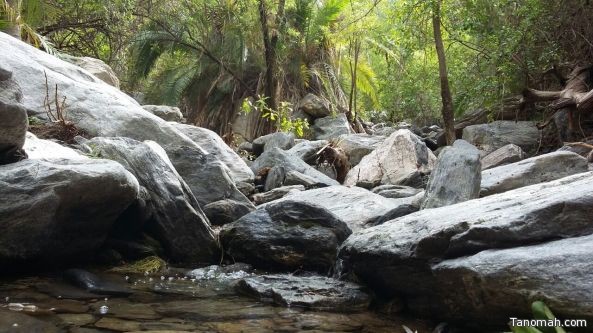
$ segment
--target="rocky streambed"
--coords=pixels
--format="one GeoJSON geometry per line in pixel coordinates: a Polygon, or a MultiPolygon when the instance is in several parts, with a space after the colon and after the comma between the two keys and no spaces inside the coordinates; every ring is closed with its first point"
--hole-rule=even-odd
{"type": "Polygon", "coordinates": [[[0,332],[52,333],[57,332],[87,333],[110,332],[222,332],[226,333],[247,332],[402,332],[404,325],[419,332],[428,332],[431,324],[419,320],[371,312],[367,308],[370,298],[359,286],[320,277],[302,277],[286,275],[263,275],[253,272],[246,264],[223,268],[215,266],[194,270],[178,270],[156,275],[144,274],[89,273],[91,278],[81,272],[64,272],[33,277],[13,279],[2,279],[0,287],[0,332]],[[94,285],[94,289],[83,288],[84,284],[94,285]]]}

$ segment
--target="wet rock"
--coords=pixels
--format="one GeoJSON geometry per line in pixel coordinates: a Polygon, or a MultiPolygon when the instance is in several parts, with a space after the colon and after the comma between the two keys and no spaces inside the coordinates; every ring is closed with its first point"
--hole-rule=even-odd
{"type": "Polygon", "coordinates": [[[319,276],[297,276],[285,274],[268,275],[249,277],[239,281],[237,287],[240,292],[253,296],[265,302],[271,302],[278,305],[290,307],[301,307],[309,309],[328,311],[341,311],[354,312],[367,309],[370,303],[370,296],[362,290],[363,288],[351,282],[347,282],[319,276]]]}
{"type": "Polygon", "coordinates": [[[122,296],[128,296],[132,294],[132,291],[122,286],[103,280],[96,275],[87,271],[80,269],[68,269],[63,274],[64,279],[73,285],[95,294],[99,295],[122,296]]]}
{"type": "Polygon", "coordinates": [[[243,278],[250,275],[253,269],[251,265],[242,263],[236,263],[234,264],[225,266],[213,265],[206,267],[192,270],[186,273],[187,276],[200,280],[210,280],[214,279],[217,280],[222,281],[226,280],[233,281],[243,278]]]}
{"type": "MultiPolygon", "coordinates": [[[[315,169],[300,159],[278,148],[272,148],[271,150],[267,151],[255,160],[251,167],[255,174],[264,168],[283,167],[287,174],[291,171],[295,171],[303,174],[315,180],[315,182],[327,185],[338,185],[337,181],[328,177],[315,169]]],[[[290,185],[285,182],[284,185],[290,185]]]]}
{"type": "Polygon", "coordinates": [[[300,268],[326,272],[332,267],[336,257],[338,247],[348,236],[351,232],[347,225],[327,210],[316,205],[292,201],[283,201],[270,203],[232,223],[224,226],[220,233],[220,238],[224,248],[234,260],[250,263],[257,267],[284,270],[292,270],[300,268]]]}
{"type": "Polygon", "coordinates": [[[228,167],[215,156],[202,149],[196,149],[186,146],[181,146],[174,148],[170,148],[167,153],[174,167],[186,182],[201,206],[221,200],[228,199],[246,203],[250,201],[247,198],[239,189],[236,184],[228,167]]]}
{"type": "Polygon", "coordinates": [[[134,331],[138,331],[142,330],[141,322],[121,319],[110,317],[103,317],[97,321],[94,325],[95,327],[107,329],[114,331],[123,332],[134,331]]]}
{"type": "Polygon", "coordinates": [[[593,319],[593,281],[590,277],[593,267],[590,256],[593,245],[593,235],[549,242],[538,245],[499,250],[489,250],[467,257],[442,262],[432,268],[437,280],[440,299],[445,300],[438,312],[449,318],[465,321],[471,320],[498,324],[511,317],[529,318],[528,313],[532,301],[543,301],[553,309],[555,315],[561,318],[593,319]]]}
{"type": "Polygon", "coordinates": [[[577,154],[570,152],[554,152],[527,159],[514,163],[486,170],[482,174],[482,178],[480,196],[486,196],[507,191],[525,186],[542,183],[558,179],[575,174],[588,171],[588,163],[585,158],[577,154]]]}
{"type": "Polygon", "coordinates": [[[84,69],[90,73],[104,82],[119,89],[120,85],[120,82],[116,74],[111,67],[101,60],[99,59],[88,57],[77,57],[66,55],[60,55],[61,59],[76,65],[84,69]]]}
{"type": "Polygon", "coordinates": [[[540,135],[535,123],[530,121],[495,121],[487,124],[472,125],[464,128],[462,138],[479,149],[484,151],[488,154],[508,144],[514,144],[522,148],[528,154],[534,154],[539,145],[540,135]]]}
{"type": "Polygon", "coordinates": [[[88,158],[76,150],[63,146],[56,142],[37,138],[33,133],[27,132],[26,139],[23,149],[27,154],[29,159],[43,159],[48,160],[59,158],[63,158],[73,160],[83,160],[88,158]]]}
{"type": "Polygon", "coordinates": [[[414,196],[421,192],[422,190],[414,187],[398,185],[382,185],[372,189],[372,192],[387,198],[397,199],[400,198],[404,198],[414,196]]]}
{"type": "Polygon", "coordinates": [[[0,209],[0,266],[3,270],[8,268],[9,263],[35,263],[41,266],[64,262],[69,260],[84,258],[99,249],[116,219],[135,199],[139,192],[138,181],[118,163],[112,161],[96,159],[82,160],[69,160],[62,159],[53,161],[27,160],[0,167],[0,194],[3,199],[0,209]]]}
{"type": "Polygon", "coordinates": [[[0,309],[0,329],[2,332],[13,333],[63,333],[66,331],[60,328],[59,328],[50,322],[38,319],[32,316],[31,316],[13,311],[9,311],[0,309]]]}
{"type": "Polygon", "coordinates": [[[525,158],[525,154],[522,149],[518,146],[513,144],[508,144],[498,149],[482,158],[482,170],[485,170],[504,165],[512,163],[517,162],[525,158]]]}
{"type": "Polygon", "coordinates": [[[370,221],[382,216],[391,210],[403,204],[409,204],[412,200],[407,198],[398,200],[386,198],[359,187],[332,186],[323,188],[291,193],[281,199],[273,202],[280,202],[286,200],[295,201],[314,205],[318,205],[330,211],[346,223],[351,230],[355,231],[362,228],[370,221]]]}
{"type": "Polygon", "coordinates": [[[102,300],[91,305],[92,309],[97,313],[99,313],[101,307],[107,305],[108,307],[108,315],[121,319],[138,320],[152,320],[159,319],[162,317],[154,311],[150,304],[132,303],[126,299],[110,299],[106,302],[102,300]]]}
{"type": "Polygon", "coordinates": [[[329,116],[331,113],[329,101],[326,100],[313,94],[308,94],[299,101],[298,109],[304,112],[314,118],[321,118],[329,116]]]}
{"type": "MultiPolygon", "coordinates": [[[[385,223],[381,225],[356,232],[343,244],[340,255],[346,266],[362,280],[386,295],[404,294],[414,298],[433,294],[435,284],[429,265],[434,262],[474,254],[483,250],[528,245],[551,239],[578,236],[593,233],[593,226],[590,222],[593,215],[593,172],[563,178],[552,182],[530,186],[483,198],[463,202],[455,205],[420,211],[385,223]]],[[[426,304],[427,300],[417,303],[426,304]]]]}
{"type": "Polygon", "coordinates": [[[330,142],[326,140],[318,140],[314,141],[304,140],[295,145],[287,151],[289,154],[297,157],[309,164],[314,164],[316,157],[316,153],[318,152],[325,146],[330,142]]]}
{"type": "Polygon", "coordinates": [[[441,207],[477,198],[480,194],[481,172],[481,163],[479,151],[473,146],[463,140],[456,140],[452,147],[445,147],[440,155],[436,165],[431,174],[425,194],[425,199],[421,209],[441,207]]]}
{"type": "Polygon", "coordinates": [[[258,156],[265,152],[270,150],[273,148],[278,148],[283,150],[287,150],[292,148],[295,144],[294,139],[294,135],[291,133],[279,132],[274,133],[259,137],[252,142],[253,152],[256,156],[258,156]]]}
{"type": "Polygon", "coordinates": [[[371,184],[374,187],[380,184],[386,184],[401,185],[413,183],[410,179],[419,177],[421,173],[429,173],[433,168],[436,162],[436,158],[433,154],[420,139],[409,130],[398,130],[391,135],[377,147],[374,151],[362,158],[359,164],[350,170],[343,185],[371,184]]]}
{"type": "Polygon", "coordinates": [[[198,202],[185,182],[180,176],[172,165],[165,152],[157,143],[148,141],[140,142],[126,138],[95,138],[87,142],[100,156],[112,159],[120,163],[129,171],[133,173],[149,195],[149,199],[144,204],[144,209],[148,217],[146,228],[164,247],[168,256],[174,261],[181,262],[209,261],[219,253],[217,243],[207,217],[202,211],[198,202]]]}
{"type": "Polygon", "coordinates": [[[348,135],[342,135],[337,139],[337,147],[341,148],[345,152],[348,157],[349,163],[353,167],[359,164],[363,157],[369,154],[381,144],[387,137],[382,136],[363,134],[350,134],[348,135]]]}
{"type": "Polygon", "coordinates": [[[163,105],[142,105],[143,109],[166,121],[175,122],[181,122],[183,119],[183,115],[178,107],[175,107],[163,105]]]}
{"type": "Polygon", "coordinates": [[[311,127],[315,140],[328,140],[339,137],[340,135],[347,134],[351,134],[352,132],[350,125],[345,114],[340,112],[339,114],[316,119],[311,127]]]}
{"type": "Polygon", "coordinates": [[[227,224],[233,222],[237,220],[243,216],[255,210],[255,206],[253,204],[226,199],[211,203],[205,206],[204,207],[204,212],[208,218],[210,222],[214,225],[222,225],[227,224]]]}
{"type": "Polygon", "coordinates": [[[59,314],[58,317],[63,323],[69,326],[84,326],[92,323],[96,320],[94,316],[90,314],[59,314]]]}
{"type": "Polygon", "coordinates": [[[28,126],[28,119],[26,110],[18,104],[7,104],[1,101],[0,102],[0,165],[9,163],[13,163],[26,158],[26,155],[22,149],[24,144],[28,126]]]}
{"type": "Polygon", "coordinates": [[[243,182],[248,183],[253,183],[254,178],[254,174],[241,157],[230,148],[218,134],[208,129],[185,124],[173,123],[172,125],[181,132],[186,135],[206,151],[214,156],[227,166],[235,183],[243,182]]]}
{"type": "Polygon", "coordinates": [[[305,187],[302,185],[292,185],[290,186],[284,186],[276,188],[267,192],[255,194],[253,197],[253,199],[256,205],[259,205],[279,199],[285,196],[294,191],[304,191],[305,187]]]}

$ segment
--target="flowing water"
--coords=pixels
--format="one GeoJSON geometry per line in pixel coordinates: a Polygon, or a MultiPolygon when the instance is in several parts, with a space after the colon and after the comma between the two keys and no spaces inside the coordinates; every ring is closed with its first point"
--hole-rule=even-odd
{"type": "Polygon", "coordinates": [[[45,333],[58,332],[80,333],[153,331],[166,332],[363,332],[404,332],[402,324],[418,332],[430,332],[429,323],[414,319],[382,315],[370,311],[351,313],[325,312],[275,306],[236,293],[232,282],[242,275],[209,276],[207,272],[197,273],[194,278],[171,276],[153,276],[147,275],[131,276],[101,273],[101,277],[112,282],[130,288],[134,293],[127,297],[104,297],[91,294],[65,283],[56,275],[23,278],[0,281],[0,332],[41,332],[45,333]]]}

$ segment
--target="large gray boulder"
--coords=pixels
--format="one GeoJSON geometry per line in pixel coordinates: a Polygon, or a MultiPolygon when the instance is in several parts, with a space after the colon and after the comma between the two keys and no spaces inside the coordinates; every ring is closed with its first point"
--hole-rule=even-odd
{"type": "Polygon", "coordinates": [[[280,132],[276,132],[266,135],[262,136],[256,139],[252,143],[252,147],[253,153],[257,156],[261,155],[263,152],[268,151],[274,148],[279,148],[283,150],[287,150],[292,148],[295,144],[295,136],[291,133],[280,132]]]}
{"type": "Polygon", "coordinates": [[[462,138],[478,148],[484,151],[488,154],[508,144],[514,144],[522,148],[526,153],[531,154],[535,153],[539,145],[540,134],[535,122],[527,121],[495,121],[491,123],[468,126],[464,128],[462,138]]]}
{"type": "Polygon", "coordinates": [[[153,114],[166,121],[180,123],[183,119],[183,115],[178,107],[174,107],[165,105],[143,105],[142,108],[147,111],[153,114]]]}
{"type": "Polygon", "coordinates": [[[478,149],[463,140],[456,140],[452,147],[445,147],[439,155],[438,161],[434,169],[431,174],[425,194],[425,199],[422,206],[423,209],[441,207],[477,198],[480,194],[481,168],[480,153],[478,149]]]}
{"type": "Polygon", "coordinates": [[[97,159],[75,160],[58,159],[52,160],[31,160],[0,166],[0,197],[3,201],[0,205],[0,266],[3,272],[23,264],[46,266],[78,259],[86,259],[101,247],[118,216],[137,198],[139,191],[138,181],[119,164],[113,161],[97,159]]]}
{"type": "Polygon", "coordinates": [[[24,158],[27,156],[23,154],[22,148],[24,144],[28,126],[28,119],[26,110],[17,104],[6,104],[0,100],[0,165],[3,164],[15,162],[24,158]]]}
{"type": "Polygon", "coordinates": [[[207,161],[209,166],[215,163],[214,156],[205,158],[206,152],[198,145],[167,122],[145,110],[131,97],[102,81],[83,69],[39,50],[0,31],[0,63],[3,69],[12,72],[12,78],[1,83],[7,92],[17,88],[27,93],[22,96],[21,104],[27,109],[29,116],[34,115],[41,118],[46,118],[44,103],[46,95],[45,74],[51,87],[58,86],[58,96],[67,98],[66,106],[67,119],[91,136],[114,137],[127,137],[140,141],[151,140],[160,144],[167,152],[174,166],[199,199],[199,189],[204,188],[218,193],[214,201],[227,197],[232,197],[240,194],[228,175],[228,168],[218,162],[220,167],[210,168],[205,173],[200,167],[207,161]],[[211,185],[205,180],[210,178],[220,182],[216,186],[211,185]]]}
{"type": "Polygon", "coordinates": [[[340,256],[350,271],[385,295],[407,295],[409,307],[421,311],[435,300],[434,291],[438,286],[430,266],[445,259],[452,259],[474,254],[484,250],[523,246],[540,243],[547,240],[593,234],[593,172],[588,172],[547,183],[530,186],[503,193],[444,207],[424,210],[390,221],[378,226],[355,232],[343,245],[340,256]]]}
{"type": "Polygon", "coordinates": [[[593,319],[593,288],[591,252],[593,248],[593,235],[584,236],[549,242],[537,245],[498,250],[489,250],[467,257],[444,261],[432,268],[439,287],[439,298],[443,300],[442,305],[438,311],[446,317],[462,321],[474,320],[492,324],[499,324],[512,317],[519,318],[530,318],[529,313],[531,302],[542,301],[553,310],[555,315],[564,318],[593,319]]]}
{"type": "Polygon", "coordinates": [[[302,111],[315,119],[320,118],[326,117],[331,115],[330,105],[329,101],[326,100],[313,94],[308,94],[299,101],[298,110],[302,111]]]}
{"type": "Polygon", "coordinates": [[[286,200],[318,205],[330,211],[346,223],[353,232],[364,228],[366,224],[387,213],[391,210],[405,204],[412,204],[413,198],[395,199],[389,199],[371,192],[365,189],[357,187],[347,187],[338,185],[298,192],[293,192],[282,198],[273,202],[278,202],[286,200]]]}
{"type": "Polygon", "coordinates": [[[124,138],[104,138],[98,137],[86,142],[99,156],[117,161],[138,178],[140,184],[150,196],[144,207],[145,213],[148,217],[146,228],[163,246],[169,258],[174,261],[187,263],[208,262],[214,258],[219,252],[216,240],[208,220],[188,186],[179,175],[169,160],[165,152],[158,144],[148,141],[143,143],[132,139],[124,138]]]}
{"type": "Polygon", "coordinates": [[[291,171],[295,171],[314,179],[318,183],[328,185],[338,185],[339,183],[335,180],[318,171],[296,156],[291,155],[287,152],[276,147],[275,147],[265,152],[255,160],[251,166],[252,171],[257,174],[261,170],[265,168],[283,167],[287,173],[291,171]]]}
{"type": "Polygon", "coordinates": [[[174,148],[170,147],[167,154],[176,169],[189,186],[192,192],[202,206],[221,200],[228,199],[246,203],[250,200],[240,191],[235,182],[228,167],[214,155],[208,153],[204,150],[188,146],[179,146],[174,148]]]}
{"type": "Polygon", "coordinates": [[[350,134],[348,135],[341,135],[337,140],[337,147],[341,148],[345,152],[348,157],[349,163],[353,167],[359,164],[363,157],[369,154],[379,146],[387,137],[364,134],[350,134]]]}
{"type": "Polygon", "coordinates": [[[224,249],[234,260],[248,263],[261,268],[289,271],[302,268],[327,273],[334,264],[339,246],[351,233],[347,225],[328,210],[317,205],[288,200],[279,202],[273,202],[253,212],[230,224],[225,225],[219,234],[224,249]]]}
{"type": "Polygon", "coordinates": [[[66,61],[76,65],[82,68],[101,80],[106,83],[117,88],[120,88],[120,81],[115,73],[111,67],[101,60],[99,59],[88,57],[77,57],[66,55],[60,55],[60,58],[66,61]]]}
{"type": "Polygon", "coordinates": [[[321,311],[342,311],[346,312],[363,311],[367,309],[370,303],[371,299],[361,286],[354,283],[321,276],[297,276],[289,274],[279,274],[275,275],[264,275],[245,278],[237,282],[237,291],[252,296],[263,302],[271,302],[277,305],[291,307],[298,307],[321,311]]]}
{"type": "Polygon", "coordinates": [[[417,175],[429,173],[433,169],[437,159],[434,155],[418,137],[409,130],[403,129],[393,133],[374,150],[363,158],[358,165],[350,170],[343,185],[369,184],[367,186],[373,187],[380,184],[407,185],[406,182],[417,175]]]}
{"type": "Polygon", "coordinates": [[[203,207],[204,212],[213,225],[222,225],[234,222],[243,216],[255,210],[255,206],[251,203],[240,202],[232,200],[226,199],[210,203],[203,207]]]}
{"type": "Polygon", "coordinates": [[[213,155],[226,165],[230,171],[232,177],[235,182],[241,182],[252,183],[254,179],[254,175],[243,159],[228,146],[218,134],[208,129],[184,124],[172,123],[173,126],[191,139],[207,152],[213,155]]]}
{"type": "Polygon", "coordinates": [[[518,146],[513,144],[508,144],[483,157],[482,160],[482,170],[485,170],[504,165],[520,161],[525,158],[525,154],[522,149],[518,146]]]}
{"type": "Polygon", "coordinates": [[[482,178],[480,196],[486,196],[507,191],[521,187],[550,181],[571,175],[588,171],[588,162],[585,158],[575,153],[563,151],[559,151],[534,157],[510,164],[486,170],[482,172],[482,178]]]}
{"type": "Polygon", "coordinates": [[[338,114],[316,119],[311,127],[315,140],[328,140],[336,138],[344,134],[351,134],[352,132],[350,125],[345,114],[343,112],[338,114]]]}

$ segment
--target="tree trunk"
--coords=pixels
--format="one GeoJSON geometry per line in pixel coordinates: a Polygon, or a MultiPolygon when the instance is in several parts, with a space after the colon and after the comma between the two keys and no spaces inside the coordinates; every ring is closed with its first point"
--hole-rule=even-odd
{"type": "MultiPolygon", "coordinates": [[[[271,109],[275,110],[277,109],[275,76],[276,72],[276,54],[275,45],[273,45],[270,35],[270,30],[267,17],[268,15],[265,0],[259,0],[259,13],[262,30],[265,59],[266,66],[264,87],[266,96],[268,97],[267,104],[271,109]]],[[[273,40],[277,40],[276,36],[273,40]]]]}
{"type": "Polygon", "coordinates": [[[449,85],[445,53],[442,37],[441,28],[441,6],[442,0],[436,0],[434,3],[434,7],[432,15],[433,30],[436,50],[439,64],[439,73],[441,89],[442,104],[443,104],[442,110],[443,122],[444,120],[445,133],[448,145],[452,145],[456,138],[455,133],[453,109],[453,103],[449,85]]]}

